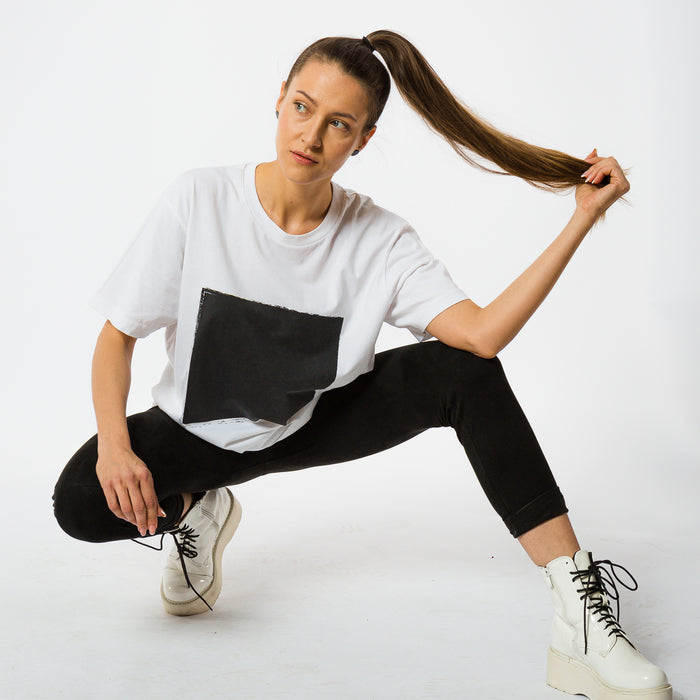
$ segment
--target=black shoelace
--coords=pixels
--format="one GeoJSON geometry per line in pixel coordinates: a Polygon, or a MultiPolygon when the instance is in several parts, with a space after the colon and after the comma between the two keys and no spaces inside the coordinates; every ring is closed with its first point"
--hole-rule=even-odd
{"type": "Polygon", "coordinates": [[[203,601],[210,611],[214,611],[208,603],[198,592],[191,582],[184,561],[184,557],[191,558],[197,557],[198,553],[195,546],[195,541],[199,536],[190,525],[181,525],[178,527],[161,533],[161,538],[159,546],[154,546],[137,539],[131,540],[141,545],[161,552],[163,548],[163,541],[166,535],[171,534],[174,540],[185,579],[189,588],[191,588],[199,599],[203,601]]]}
{"type": "Polygon", "coordinates": [[[584,587],[576,591],[582,594],[580,598],[583,602],[584,624],[584,653],[587,653],[587,609],[597,615],[600,621],[605,623],[605,629],[609,635],[624,638],[631,643],[621,628],[619,622],[619,592],[615,583],[614,578],[624,587],[632,591],[637,590],[638,584],[629,571],[624,567],[609,560],[593,561],[588,569],[570,571],[574,581],[579,580],[584,587]],[[615,568],[623,569],[635,585],[630,587],[616,575],[615,568]],[[608,603],[606,603],[604,595],[616,602],[616,614],[613,614],[608,603]],[[607,564],[610,568],[610,572],[601,567],[607,564]],[[592,597],[597,594],[601,594],[594,598],[592,597]]]}

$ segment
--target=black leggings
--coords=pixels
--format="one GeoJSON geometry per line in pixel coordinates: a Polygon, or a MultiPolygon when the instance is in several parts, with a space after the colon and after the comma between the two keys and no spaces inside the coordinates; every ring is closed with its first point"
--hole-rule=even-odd
{"type": "MultiPolygon", "coordinates": [[[[158,499],[167,516],[159,519],[158,533],[175,525],[182,509],[182,495],[245,482],[261,475],[349,461],[379,452],[405,441],[431,427],[449,426],[453,427],[492,506],[515,538],[551,518],[569,511],[530,426],[509,385],[498,358],[485,359],[433,340],[383,351],[375,356],[375,367],[347,385],[323,393],[308,423],[291,435],[262,450],[239,453],[216,446],[187,431],[156,406],[126,418],[133,451],[143,460],[152,473],[158,499]]],[[[69,535],[86,541],[99,542],[140,537],[136,527],[111,513],[96,475],[97,435],[93,435],[70,459],[55,486],[54,511],[59,524],[69,535]]]]}

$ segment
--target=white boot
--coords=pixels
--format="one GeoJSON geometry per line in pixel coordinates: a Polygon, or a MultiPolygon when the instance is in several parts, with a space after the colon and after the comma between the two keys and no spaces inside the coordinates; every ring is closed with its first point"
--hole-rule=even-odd
{"type": "Polygon", "coordinates": [[[240,503],[226,487],[208,491],[190,509],[177,528],[169,533],[174,536],[175,542],[165,564],[161,586],[161,595],[166,612],[175,615],[194,615],[210,610],[220,593],[222,582],[221,562],[224,548],[231,539],[240,521],[242,512],[240,503]]]}
{"type": "Polygon", "coordinates": [[[540,569],[550,591],[555,610],[552,626],[552,641],[548,651],[547,668],[547,683],[554,688],[573,694],[584,694],[591,700],[672,700],[672,689],[663,671],[651,663],[636,649],[620,626],[616,616],[611,609],[608,596],[618,601],[618,592],[612,576],[630,590],[637,590],[636,582],[624,568],[607,560],[592,562],[590,552],[581,550],[575,553],[573,560],[568,556],[559,557],[540,569]],[[616,576],[615,567],[624,569],[634,582],[634,587],[629,586],[616,576]],[[610,572],[602,568],[602,564],[610,565],[610,572]]]}

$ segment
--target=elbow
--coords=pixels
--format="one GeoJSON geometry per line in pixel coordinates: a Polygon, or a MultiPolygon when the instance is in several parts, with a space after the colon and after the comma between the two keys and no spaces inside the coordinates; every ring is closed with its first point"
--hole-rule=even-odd
{"type": "Polygon", "coordinates": [[[491,359],[495,358],[500,350],[496,348],[486,346],[484,347],[479,347],[471,352],[482,358],[487,359],[491,359]]]}
{"type": "Polygon", "coordinates": [[[507,345],[511,338],[504,334],[503,329],[493,321],[492,315],[488,313],[487,308],[481,308],[475,321],[469,328],[467,341],[470,346],[469,350],[474,354],[485,359],[494,359],[502,349],[507,345]]]}
{"type": "Polygon", "coordinates": [[[495,339],[483,334],[478,335],[467,338],[463,346],[464,349],[479,357],[486,359],[493,359],[501,351],[502,347],[495,339]]]}

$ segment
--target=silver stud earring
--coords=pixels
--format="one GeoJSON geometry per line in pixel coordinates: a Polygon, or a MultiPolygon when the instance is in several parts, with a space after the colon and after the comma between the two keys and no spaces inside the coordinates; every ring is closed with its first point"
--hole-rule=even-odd
{"type": "Polygon", "coordinates": [[[276,110],[276,117],[279,118],[279,111],[276,110]]]}

